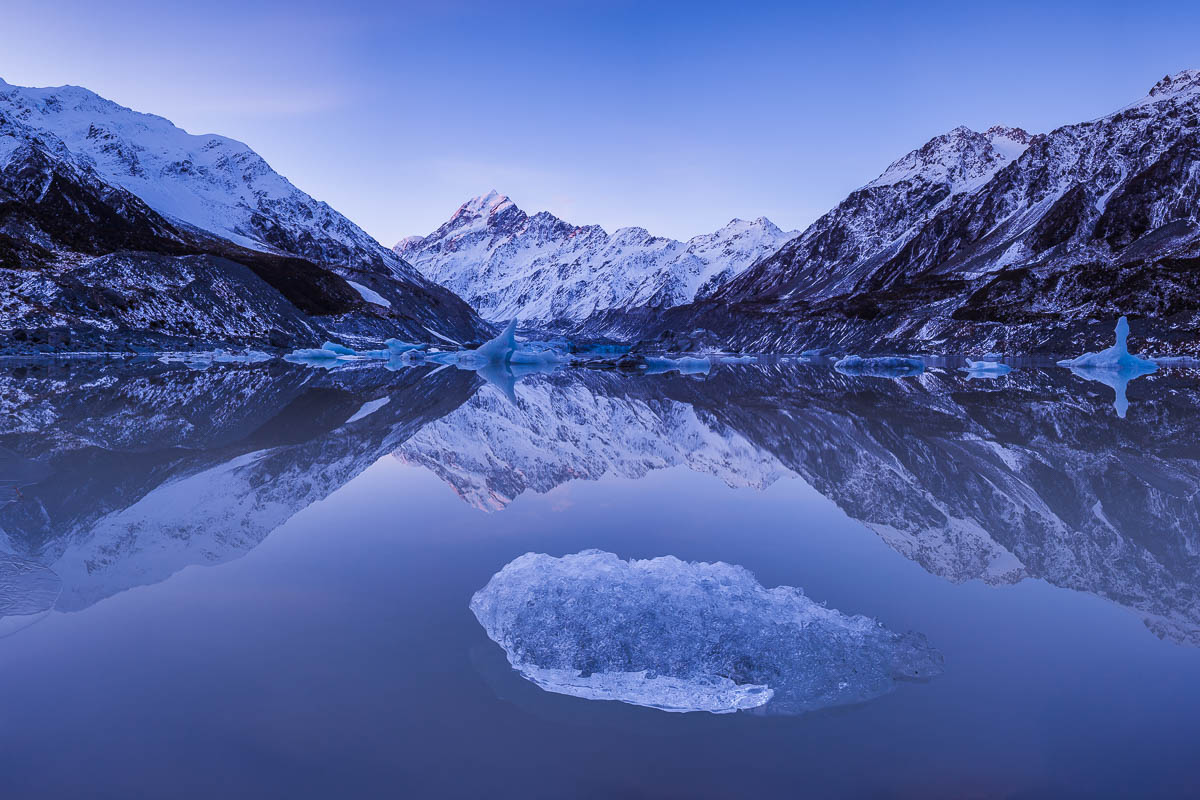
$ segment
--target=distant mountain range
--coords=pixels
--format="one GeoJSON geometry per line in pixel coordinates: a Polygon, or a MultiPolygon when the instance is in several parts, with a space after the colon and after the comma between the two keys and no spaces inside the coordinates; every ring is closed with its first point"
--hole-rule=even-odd
{"type": "Polygon", "coordinates": [[[683,242],[653,235],[641,227],[621,228],[610,234],[597,225],[574,226],[545,211],[529,216],[509,199],[493,190],[462,205],[447,222],[426,237],[413,236],[400,241],[393,250],[428,277],[460,294],[486,318],[497,322],[517,317],[529,323],[570,328],[600,312],[638,307],[666,308],[707,297],[755,262],[773,253],[796,232],[784,232],[763,216],[751,221],[735,219],[716,232],[683,242]]]}
{"type": "Polygon", "coordinates": [[[339,213],[296,188],[246,145],[217,135],[191,136],[161,117],[135,112],[75,86],[33,90],[0,82],[0,283],[6,300],[0,308],[0,329],[24,330],[85,346],[129,340],[165,343],[226,342],[273,344],[311,343],[330,330],[349,337],[430,336],[430,330],[458,339],[479,338],[489,329],[461,299],[429,281],[339,213]]]}
{"type": "Polygon", "coordinates": [[[11,333],[0,349],[199,348],[226,343],[308,347],[327,336],[355,343],[394,337],[475,342],[492,334],[492,322],[518,317],[528,326],[571,336],[653,341],[664,350],[712,341],[729,350],[788,353],[816,347],[875,352],[995,350],[1071,354],[1095,345],[1121,313],[1131,316],[1136,348],[1181,352],[1200,351],[1200,70],[1165,77],[1141,99],[1105,117],[1034,135],[1016,128],[953,129],[901,158],[801,232],[784,232],[766,218],[733,221],[716,232],[684,241],[654,236],[642,228],[577,227],[545,211],[530,216],[496,191],[473,199],[430,235],[403,239],[390,251],[336,211],[299,190],[244,144],[220,136],[188,134],[161,117],[134,112],[78,87],[31,89],[0,84],[0,329],[11,333]]]}
{"type": "Polygon", "coordinates": [[[962,127],[938,136],[898,160],[798,235],[785,234],[768,221],[740,222],[686,243],[652,237],[639,227],[609,234],[596,227],[574,227],[545,212],[530,217],[495,192],[467,203],[435,233],[401,241],[395,248],[427,276],[463,294],[488,318],[521,317],[574,332],[634,339],[705,328],[732,349],[791,353],[813,347],[954,352],[965,347],[1070,353],[1089,344],[1123,312],[1134,317],[1134,334],[1157,349],[1196,350],[1200,345],[1200,72],[1192,70],[1162,79],[1147,96],[1105,117],[1036,135],[1000,125],[981,133],[962,127]]]}
{"type": "Polygon", "coordinates": [[[1123,312],[1137,318],[1133,331],[1154,349],[1197,349],[1200,338],[1200,70],[1163,78],[1145,97],[1109,115],[1034,136],[1016,129],[994,128],[981,135],[959,127],[902,158],[786,244],[705,299],[641,323],[641,333],[705,326],[736,348],[782,352],[816,346],[953,352],[967,346],[1016,351],[1074,352],[1095,342],[1097,333],[1123,312]]]}

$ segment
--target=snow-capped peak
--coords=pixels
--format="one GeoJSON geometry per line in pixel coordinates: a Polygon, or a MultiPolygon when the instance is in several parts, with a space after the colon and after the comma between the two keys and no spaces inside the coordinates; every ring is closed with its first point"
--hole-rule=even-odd
{"type": "Polygon", "coordinates": [[[516,316],[533,322],[580,321],[597,312],[647,305],[668,306],[694,299],[701,289],[719,286],[760,258],[770,254],[790,237],[763,216],[751,222],[736,218],[716,232],[684,242],[655,235],[640,226],[623,227],[610,234],[599,226],[574,226],[545,211],[529,216],[507,197],[494,190],[465,202],[441,228],[426,237],[408,237],[396,245],[395,252],[415,265],[428,278],[464,295],[487,318],[499,320],[516,316]]]}
{"type": "Polygon", "coordinates": [[[1148,96],[1152,98],[1160,98],[1185,94],[1192,94],[1200,92],[1200,70],[1191,69],[1182,71],[1173,76],[1165,76],[1151,88],[1148,96]]]}
{"type": "Polygon", "coordinates": [[[480,214],[487,217],[510,206],[514,205],[510,198],[493,189],[486,193],[470,200],[461,207],[458,213],[480,214]]]}
{"type": "Polygon", "coordinates": [[[892,186],[906,181],[923,180],[930,183],[944,183],[949,185],[952,193],[969,190],[985,182],[1000,169],[1018,157],[1028,147],[1031,137],[1027,132],[1019,128],[994,126],[983,134],[964,126],[959,126],[936,137],[892,164],[866,187],[892,186]]]}

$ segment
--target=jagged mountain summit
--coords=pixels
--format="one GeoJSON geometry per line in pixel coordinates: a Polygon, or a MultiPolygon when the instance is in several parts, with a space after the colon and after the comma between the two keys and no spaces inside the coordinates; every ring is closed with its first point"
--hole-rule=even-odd
{"type": "Polygon", "coordinates": [[[487,328],[462,300],[429,281],[339,213],[296,188],[246,145],[220,136],[188,134],[161,117],[135,112],[76,86],[34,89],[0,83],[0,280],[10,301],[0,311],[0,329],[61,329],[60,337],[117,337],[255,343],[311,342],[327,329],[365,336],[441,333],[457,338],[478,338],[487,328]]]}
{"type": "Polygon", "coordinates": [[[640,227],[621,228],[609,235],[601,226],[574,226],[545,211],[529,216],[510,199],[494,190],[462,205],[448,221],[428,236],[403,238],[393,249],[430,279],[451,289],[470,301],[486,319],[503,320],[515,317],[542,324],[572,326],[599,312],[639,307],[666,308],[707,296],[796,234],[783,231],[763,216],[751,221],[735,219],[716,232],[681,241],[655,236],[640,227]]]}
{"type": "Polygon", "coordinates": [[[789,350],[829,344],[948,351],[970,345],[1070,353],[1123,313],[1148,318],[1137,332],[1155,342],[1195,347],[1200,338],[1200,238],[1196,224],[1200,221],[1200,72],[1192,70],[1163,78],[1144,98],[1109,115],[1031,137],[1018,129],[994,128],[981,135],[959,127],[902,158],[768,258],[761,260],[707,299],[659,317],[648,327],[684,329],[703,325],[745,349],[789,350]]]}

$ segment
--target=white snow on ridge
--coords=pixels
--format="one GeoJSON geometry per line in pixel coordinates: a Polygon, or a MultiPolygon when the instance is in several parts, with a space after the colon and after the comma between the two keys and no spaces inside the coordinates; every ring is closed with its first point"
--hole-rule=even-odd
{"type": "Polygon", "coordinates": [[[366,301],[370,303],[386,307],[391,307],[391,302],[377,292],[362,284],[351,280],[345,281],[366,301]]]}
{"type": "Polygon", "coordinates": [[[683,242],[653,235],[641,227],[624,227],[610,234],[598,226],[574,226],[546,212],[528,216],[506,196],[493,191],[464,203],[440,229],[425,237],[407,237],[396,244],[394,251],[415,266],[426,278],[450,288],[476,307],[485,318],[498,321],[517,317],[534,322],[581,320],[597,312],[647,305],[672,306],[706,295],[797,234],[783,231],[764,217],[751,221],[736,219],[717,231],[683,242]]]}
{"type": "Polygon", "coordinates": [[[867,187],[891,186],[918,178],[931,183],[945,183],[950,185],[952,194],[968,191],[983,185],[999,170],[1016,159],[1029,147],[1030,135],[1022,129],[996,126],[981,134],[962,125],[950,131],[935,137],[920,148],[912,151],[889,166],[879,177],[867,184],[867,187]]]}
{"type": "Polygon", "coordinates": [[[343,261],[382,261],[397,276],[408,272],[393,254],[327,204],[315,200],[270,167],[264,159],[244,143],[215,134],[193,135],[162,117],[131,110],[80,87],[27,88],[10,85],[0,79],[0,110],[28,127],[61,142],[75,159],[92,167],[103,180],[133,193],[162,215],[257,250],[280,252],[279,235],[310,240],[321,256],[343,261]]]}

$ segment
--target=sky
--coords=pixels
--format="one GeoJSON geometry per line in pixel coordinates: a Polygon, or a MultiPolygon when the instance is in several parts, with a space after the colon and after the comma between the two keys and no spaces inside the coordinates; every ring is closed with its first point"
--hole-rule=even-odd
{"type": "Polygon", "coordinates": [[[156,0],[5,0],[0,35],[0,79],[26,86],[82,85],[128,107],[163,115],[192,133],[217,133],[246,142],[300,188],[332,205],[389,246],[403,236],[430,233],[469,198],[497,188],[530,213],[546,209],[575,224],[636,225],[680,239],[711,231],[733,219],[767,216],[785,229],[801,228],[929,138],[963,123],[980,131],[1000,122],[1038,132],[1106,114],[1143,96],[1162,75],[1200,66],[1200,2],[1167,2],[843,3],[614,2],[388,2],[381,0],[167,3],[156,0]]]}

